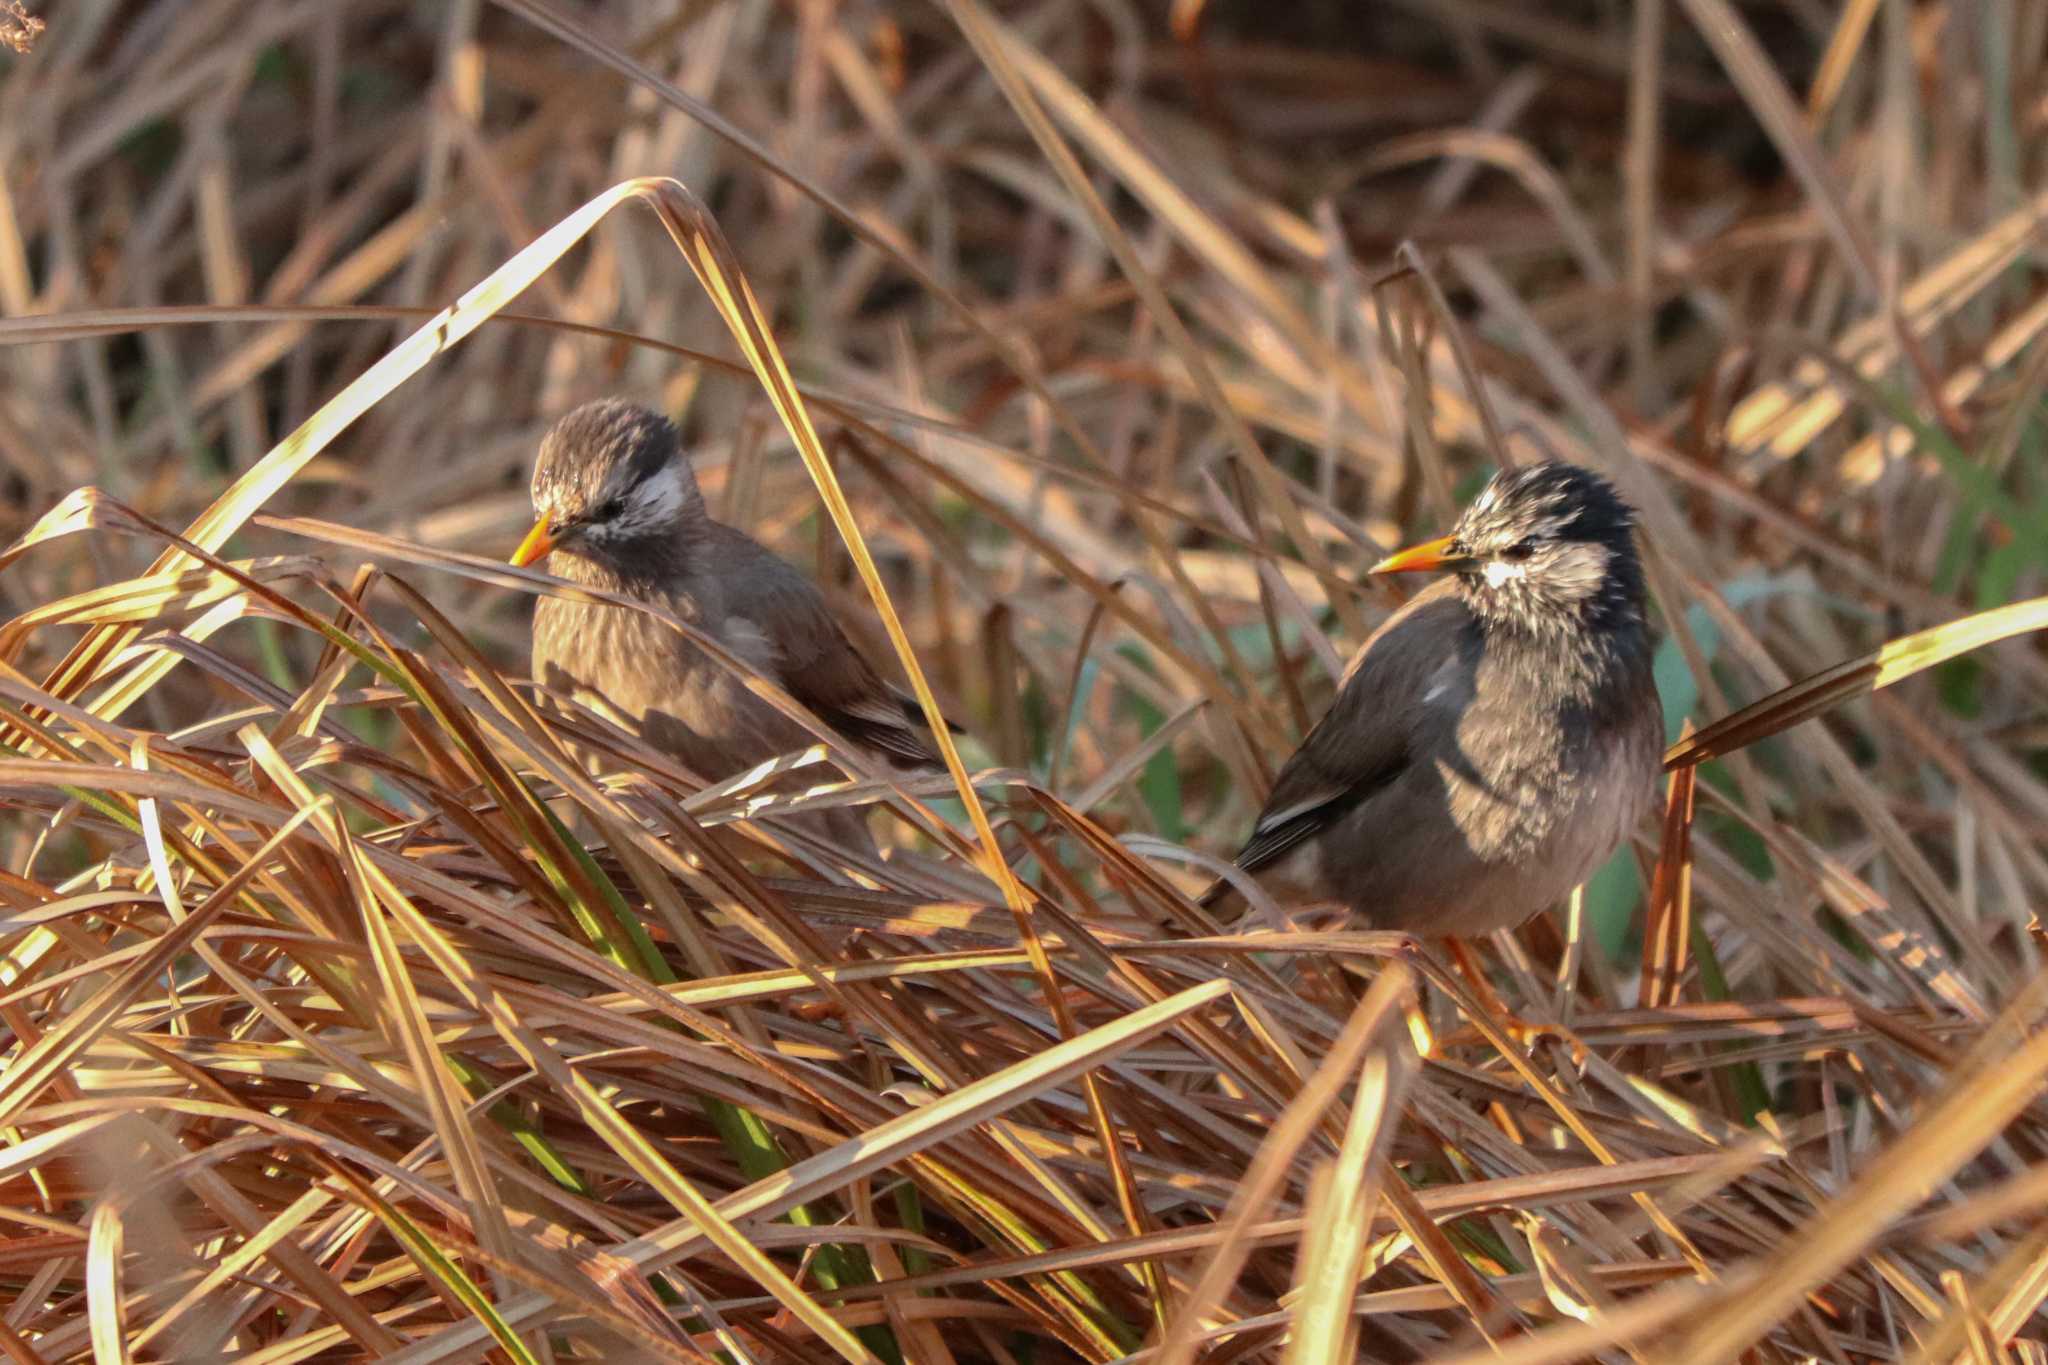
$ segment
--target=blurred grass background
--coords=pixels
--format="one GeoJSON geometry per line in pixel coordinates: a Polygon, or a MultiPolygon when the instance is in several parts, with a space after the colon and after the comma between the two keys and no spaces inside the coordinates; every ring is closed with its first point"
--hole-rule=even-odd
{"type": "Polygon", "coordinates": [[[2039,903],[2048,886],[2048,666],[2034,637],[1989,644],[1704,765],[1683,850],[1646,828],[1566,916],[1496,938],[1486,957],[1516,1008],[1573,1032],[1512,1060],[1430,990],[1433,1058],[1403,1062],[1395,946],[1353,925],[1251,937],[1198,921],[1178,898],[1238,844],[1269,779],[1391,597],[1363,566],[1447,521],[1499,460],[1561,457],[1609,470],[1644,511],[1672,739],[1842,660],[2041,592],[2048,542],[2041,238],[2048,6],[2034,0],[1807,3],[980,4],[110,0],[54,7],[0,71],[0,543],[14,542],[81,485],[105,495],[0,570],[0,830],[4,1161],[0,1342],[15,1360],[462,1358],[1064,1360],[1447,1359],[1574,1359],[1624,1340],[1640,1359],[2007,1359],[2042,1333],[2039,903]],[[249,578],[150,576],[163,528],[184,528],[393,345],[591,197],[635,176],[673,176],[699,197],[771,328],[937,700],[970,727],[1001,844],[1024,878],[1009,909],[971,860],[961,802],[878,791],[891,862],[863,873],[799,842],[720,862],[701,826],[746,825],[746,790],[706,794],[646,753],[591,787],[485,665],[523,672],[528,597],[458,557],[504,558],[528,522],[525,480],[540,432],[577,401],[616,392],[676,414],[713,509],[812,571],[876,658],[890,650],[807,465],[718,308],[648,213],[614,211],[511,305],[327,440],[219,550],[249,578]],[[886,1164],[861,1168],[855,1148],[904,1119],[886,1164]],[[997,1108],[932,1111],[994,1077],[997,1108]],[[1087,1078],[1041,1061],[1060,1038],[1082,1049],[1087,1078]]]}

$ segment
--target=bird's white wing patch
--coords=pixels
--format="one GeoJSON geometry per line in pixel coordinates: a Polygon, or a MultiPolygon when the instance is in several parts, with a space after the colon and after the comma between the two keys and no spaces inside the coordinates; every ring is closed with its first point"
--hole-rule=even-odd
{"type": "Polygon", "coordinates": [[[1425,705],[1432,704],[1451,693],[1458,680],[1457,660],[1450,660],[1438,666],[1430,676],[1429,682],[1422,695],[1421,701],[1425,705]]]}
{"type": "Polygon", "coordinates": [[[843,708],[847,715],[877,723],[899,727],[906,725],[907,715],[899,706],[891,705],[889,701],[873,697],[863,697],[846,704],[843,708]]]}
{"type": "Polygon", "coordinates": [[[778,651],[774,643],[758,624],[744,617],[732,616],[727,619],[718,633],[720,643],[765,675],[775,676],[773,665],[778,661],[778,651]]]}
{"type": "Polygon", "coordinates": [[[1254,827],[1254,837],[1268,833],[1328,804],[1342,794],[1341,790],[1324,790],[1280,809],[1263,813],[1254,827]]]}

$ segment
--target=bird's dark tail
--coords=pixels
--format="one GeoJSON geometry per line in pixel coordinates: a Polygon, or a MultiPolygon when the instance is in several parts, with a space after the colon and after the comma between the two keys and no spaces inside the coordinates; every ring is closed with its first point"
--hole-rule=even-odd
{"type": "MultiPolygon", "coordinates": [[[[922,728],[926,726],[926,717],[921,704],[914,695],[892,689],[893,698],[902,711],[907,721],[915,727],[922,728]]],[[[942,712],[942,716],[950,732],[957,736],[966,736],[970,733],[964,725],[942,712]]]]}

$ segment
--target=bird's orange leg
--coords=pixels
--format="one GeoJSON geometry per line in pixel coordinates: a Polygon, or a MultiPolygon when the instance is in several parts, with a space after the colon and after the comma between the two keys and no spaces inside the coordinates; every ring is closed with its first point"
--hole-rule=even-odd
{"type": "Polygon", "coordinates": [[[1447,936],[1443,941],[1455,967],[1464,978],[1482,1008],[1499,1022],[1507,1034],[1524,1048],[1529,1049],[1537,1039],[1546,1036],[1555,1038],[1569,1046],[1575,1059],[1582,1061],[1586,1052],[1585,1044],[1568,1029],[1560,1025],[1529,1021],[1512,1010],[1491,984],[1467,941],[1460,936],[1447,936]]]}

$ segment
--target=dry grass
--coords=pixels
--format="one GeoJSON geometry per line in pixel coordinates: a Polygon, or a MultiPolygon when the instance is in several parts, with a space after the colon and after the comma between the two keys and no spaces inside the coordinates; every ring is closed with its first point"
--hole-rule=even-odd
{"type": "Polygon", "coordinates": [[[1428,4],[1274,7],[1257,28],[1229,7],[674,4],[132,3],[57,7],[0,64],[0,732],[0,1347],[11,1360],[1439,1361],[2038,1361],[2048,1341],[2048,974],[2032,909],[2048,892],[2048,475],[2041,249],[2048,4],[1428,4]],[[1609,470],[1645,512],[1672,738],[1673,807],[1571,907],[1489,945],[1494,984],[1547,1034],[1525,1048],[1426,952],[1345,924],[1212,924],[1184,898],[1238,839],[1277,762],[1329,695],[1340,656],[1394,603],[1360,571],[1396,539],[1438,526],[1493,463],[1548,454],[1609,470]],[[678,411],[713,505],[812,570],[928,703],[970,722],[951,780],[892,786],[822,740],[801,798],[763,772],[707,785],[593,716],[541,714],[521,681],[527,594],[567,589],[500,563],[525,524],[524,473],[540,429],[574,401],[616,391],[678,411]],[[793,803],[870,802],[890,856],[869,865],[775,821],[793,803]],[[572,741],[612,755],[598,780],[566,756],[572,741]]]}

